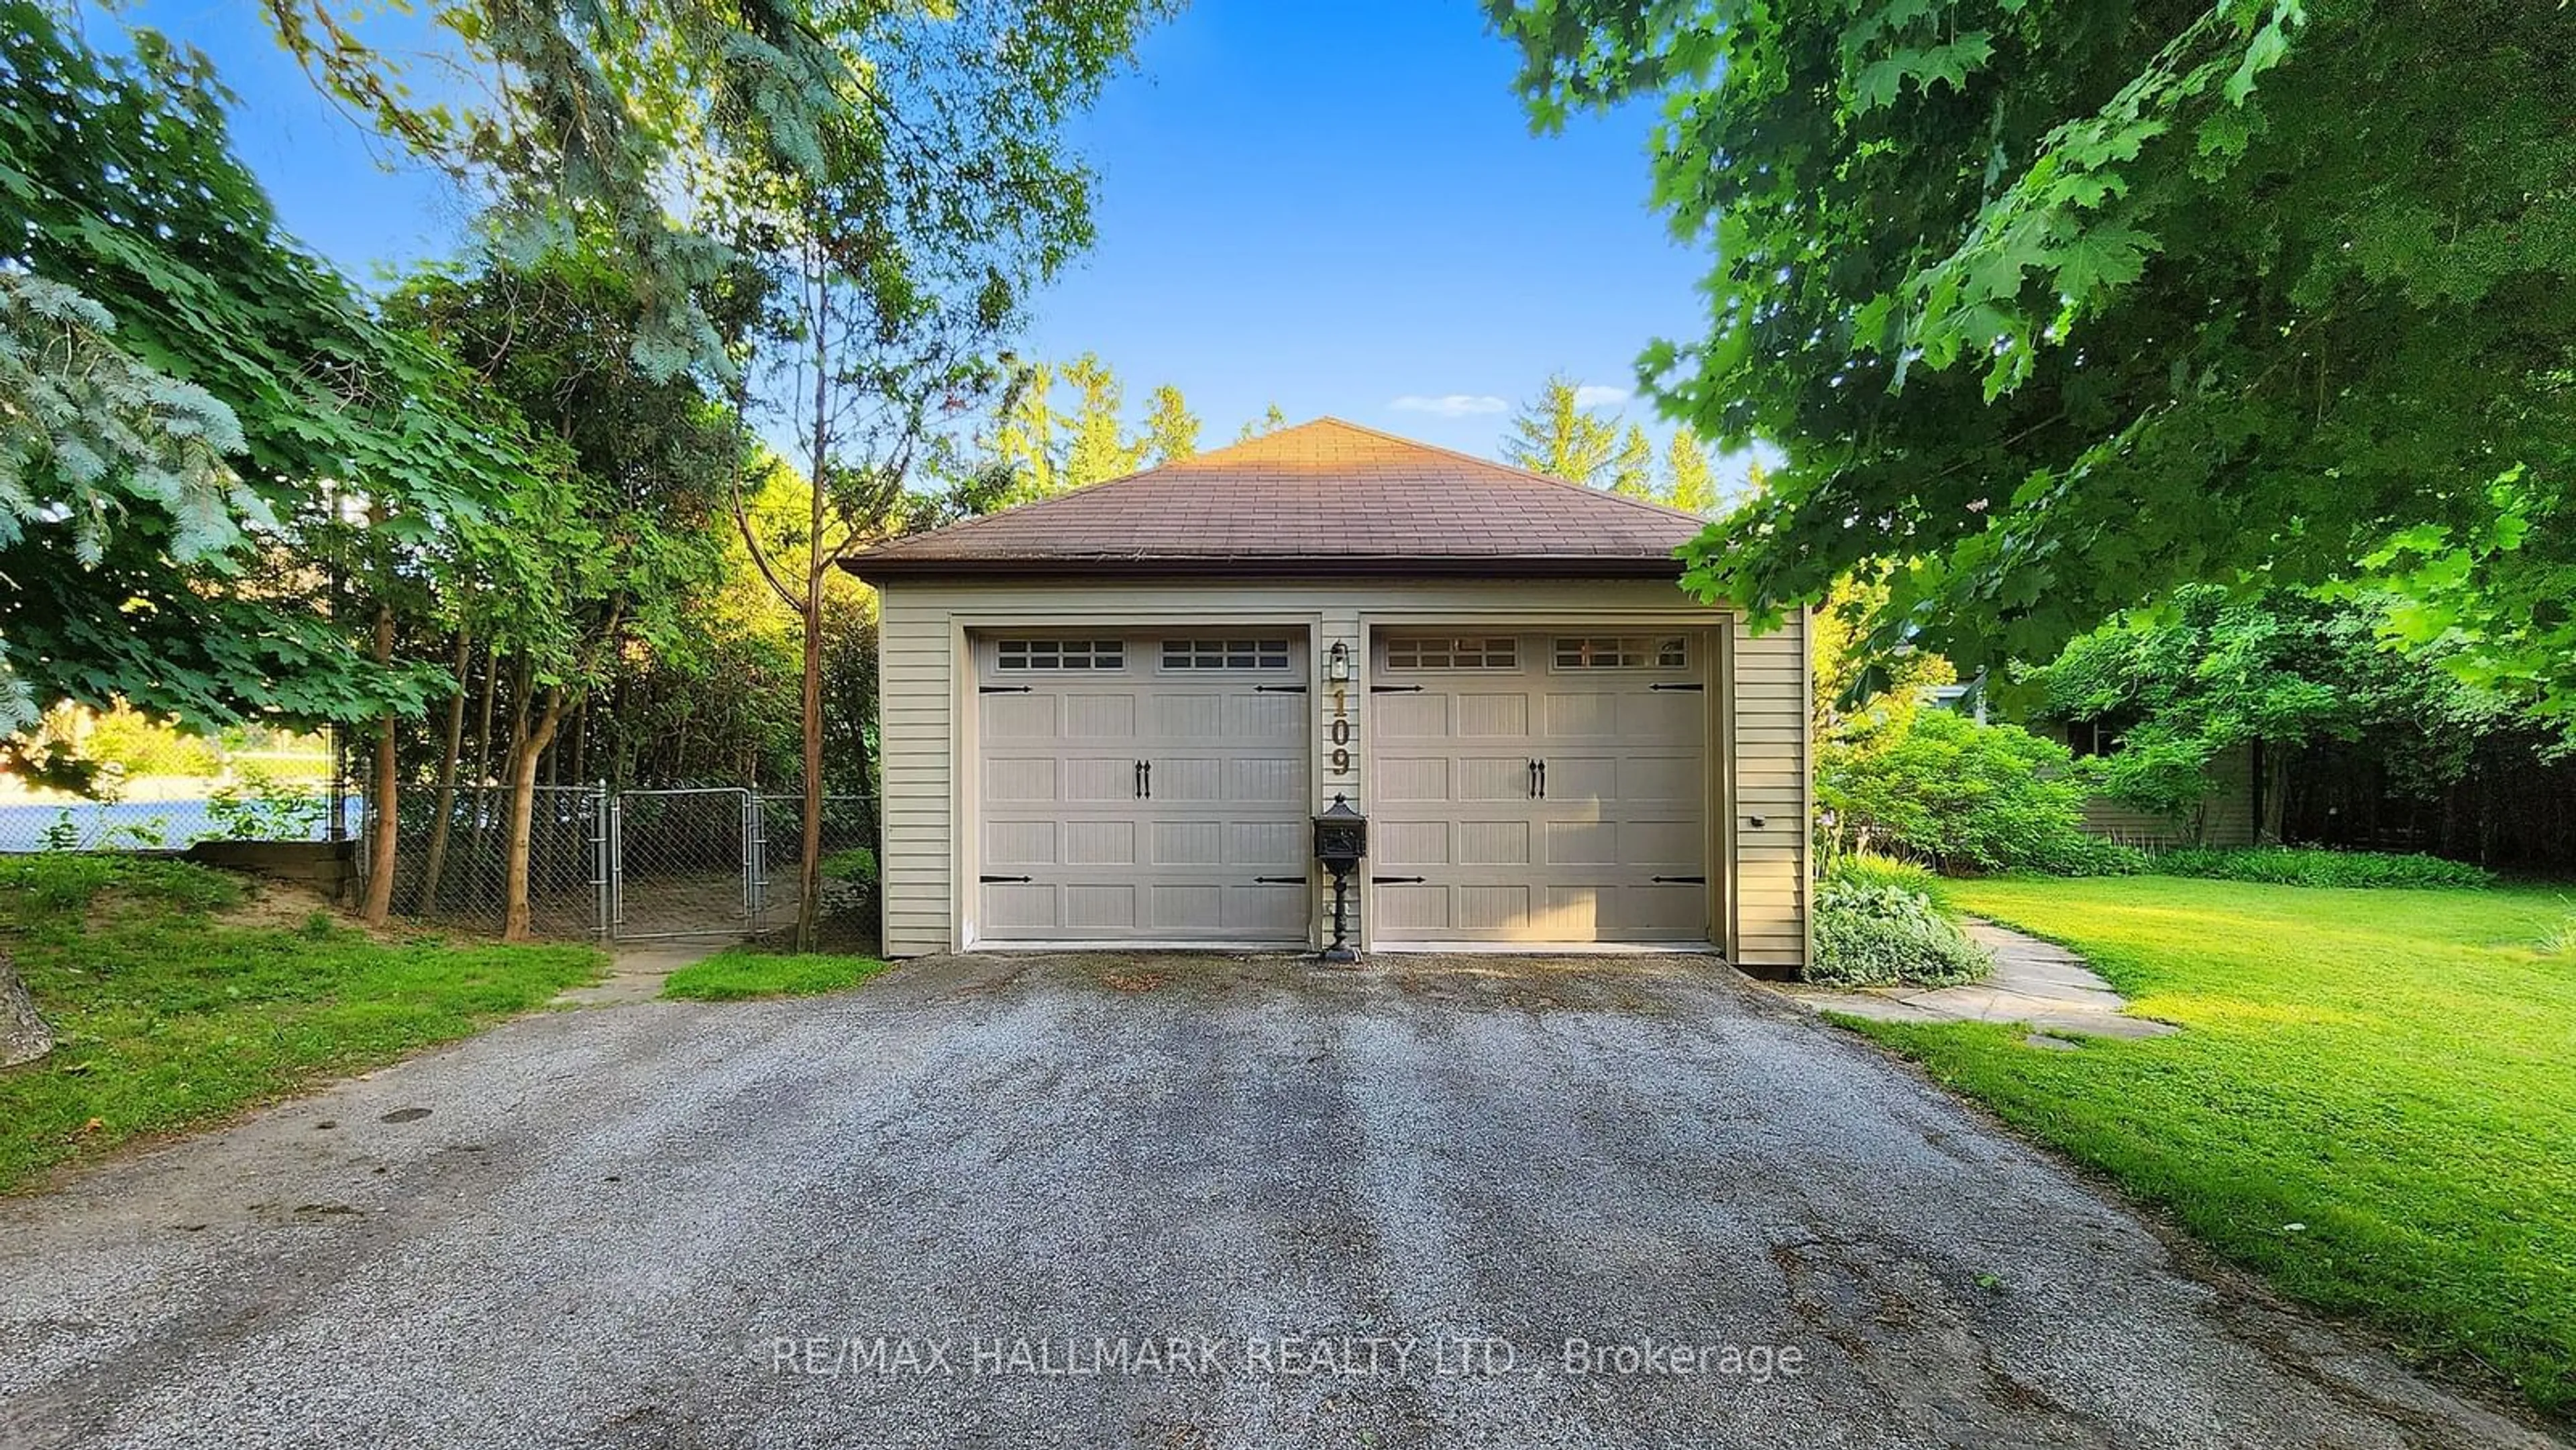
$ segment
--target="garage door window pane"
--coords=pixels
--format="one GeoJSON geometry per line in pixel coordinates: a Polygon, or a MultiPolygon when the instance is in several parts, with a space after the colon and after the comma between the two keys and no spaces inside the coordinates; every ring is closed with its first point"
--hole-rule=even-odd
{"type": "Polygon", "coordinates": [[[1187,670],[1238,670],[1283,671],[1291,666],[1291,642],[1284,638],[1166,639],[1162,645],[1162,668],[1168,671],[1187,670]]]}
{"type": "Polygon", "coordinates": [[[1386,662],[1389,669],[1518,669],[1517,639],[1507,636],[1428,636],[1420,637],[1391,637],[1387,642],[1386,662]]]}
{"type": "Polygon", "coordinates": [[[1558,637],[1554,642],[1554,662],[1558,669],[1682,669],[1688,666],[1687,639],[1682,636],[1623,636],[1619,637],[1558,637]]]}
{"type": "Polygon", "coordinates": [[[1005,640],[998,641],[996,664],[1003,671],[1112,670],[1123,668],[1123,644],[1116,640],[1005,640]]]}

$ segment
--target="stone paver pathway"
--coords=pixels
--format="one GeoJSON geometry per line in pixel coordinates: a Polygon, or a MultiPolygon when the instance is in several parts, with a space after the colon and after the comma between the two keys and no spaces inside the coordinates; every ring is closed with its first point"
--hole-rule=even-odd
{"type": "Polygon", "coordinates": [[[2176,1032],[2173,1025],[2123,1013],[2127,1001],[2067,949],[1990,922],[1971,918],[1964,923],[1969,936],[1995,954],[1995,971],[1979,982],[1935,989],[1911,988],[1842,989],[1792,984],[1780,990],[1811,1009],[1893,1021],[1978,1021],[2031,1024],[2033,1046],[2062,1045],[2063,1034],[2139,1038],[2176,1032]]]}

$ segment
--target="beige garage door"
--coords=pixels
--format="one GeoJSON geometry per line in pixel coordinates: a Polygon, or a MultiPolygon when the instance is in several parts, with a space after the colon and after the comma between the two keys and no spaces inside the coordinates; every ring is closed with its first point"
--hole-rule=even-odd
{"type": "Polygon", "coordinates": [[[1002,633],[978,640],[980,787],[979,940],[1293,944],[1307,937],[1307,645],[1302,631],[1236,629],[1162,633],[1108,632],[1078,637],[1002,633]]]}
{"type": "Polygon", "coordinates": [[[1707,638],[1702,633],[1390,631],[1376,636],[1371,685],[1374,935],[1382,943],[1455,941],[1701,943],[1712,940],[1706,858],[1707,638]]]}

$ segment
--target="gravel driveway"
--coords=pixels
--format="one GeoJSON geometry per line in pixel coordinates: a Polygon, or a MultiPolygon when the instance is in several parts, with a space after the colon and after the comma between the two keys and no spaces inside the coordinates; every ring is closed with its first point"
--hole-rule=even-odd
{"type": "Polygon", "coordinates": [[[924,960],[838,998],[733,1006],[654,1004],[548,1014],[0,1206],[0,1443],[182,1445],[1805,1445],[2451,1445],[2543,1443],[2536,1434],[2430,1388],[2351,1336],[2186,1273],[2135,1219],[1872,1052],[1695,959],[1400,958],[1329,974],[1280,958],[1069,956],[924,960]]]}

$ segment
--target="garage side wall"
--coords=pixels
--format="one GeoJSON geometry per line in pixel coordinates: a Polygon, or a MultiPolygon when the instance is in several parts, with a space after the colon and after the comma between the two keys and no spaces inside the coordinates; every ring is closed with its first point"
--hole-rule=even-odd
{"type": "Polygon", "coordinates": [[[1811,832],[1809,662],[1806,618],[1800,611],[1771,633],[1755,635],[1739,620],[1732,631],[1733,720],[1737,962],[1745,966],[1803,968],[1808,958],[1811,832]]]}
{"type": "Polygon", "coordinates": [[[884,948],[891,957],[943,952],[951,946],[954,915],[951,811],[956,669],[966,662],[953,659],[949,610],[917,589],[895,584],[880,589],[880,732],[884,835],[881,854],[884,948]]]}

